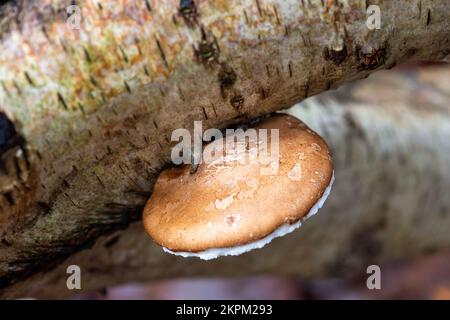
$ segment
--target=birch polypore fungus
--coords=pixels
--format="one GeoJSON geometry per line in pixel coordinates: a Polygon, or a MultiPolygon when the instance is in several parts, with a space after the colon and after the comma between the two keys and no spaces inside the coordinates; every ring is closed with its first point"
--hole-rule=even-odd
{"type": "Polygon", "coordinates": [[[204,259],[211,259],[224,255],[238,255],[250,250],[263,247],[273,239],[284,235],[300,227],[302,222],[317,212],[328,196],[333,180],[333,164],[327,144],[320,136],[294,117],[279,114],[264,120],[251,129],[240,131],[209,143],[202,154],[204,158],[195,173],[190,172],[190,166],[170,168],[161,173],[155,185],[154,191],[144,210],[143,218],[144,226],[149,235],[168,252],[186,257],[194,256],[204,259]],[[206,151],[218,151],[212,153],[211,161],[205,161],[206,151]],[[267,139],[260,139],[265,132],[267,139]]]}

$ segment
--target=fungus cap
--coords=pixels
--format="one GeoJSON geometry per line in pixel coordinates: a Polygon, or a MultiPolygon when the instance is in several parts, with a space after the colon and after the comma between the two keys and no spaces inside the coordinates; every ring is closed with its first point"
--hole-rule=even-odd
{"type": "MultiPolygon", "coordinates": [[[[205,259],[211,259],[223,255],[237,255],[256,248],[260,248],[275,238],[291,232],[300,226],[302,221],[317,212],[329,194],[334,177],[332,159],[327,145],[323,139],[299,120],[291,116],[279,114],[261,121],[254,129],[279,129],[279,151],[275,166],[279,169],[269,174],[262,174],[262,170],[269,166],[275,167],[273,162],[249,161],[243,162],[235,161],[244,156],[250,159],[254,148],[260,145],[249,143],[240,155],[219,154],[212,163],[201,163],[194,174],[190,173],[190,165],[166,169],[159,176],[152,195],[144,209],[143,218],[144,226],[149,235],[168,252],[186,257],[195,256],[205,259]]],[[[224,145],[226,139],[219,139],[209,144],[224,145]]]]}

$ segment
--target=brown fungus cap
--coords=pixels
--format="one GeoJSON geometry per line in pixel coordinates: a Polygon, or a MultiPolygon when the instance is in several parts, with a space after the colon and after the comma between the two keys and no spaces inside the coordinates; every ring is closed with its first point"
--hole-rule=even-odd
{"type": "MultiPolygon", "coordinates": [[[[190,174],[190,165],[167,169],[160,174],[151,197],[144,209],[143,220],[146,231],[159,244],[173,252],[199,252],[215,248],[231,248],[252,243],[270,235],[280,227],[293,224],[303,220],[328,193],[333,177],[333,165],[327,144],[321,137],[296,118],[286,115],[278,114],[259,123],[254,129],[269,129],[267,134],[270,138],[270,129],[279,129],[279,147],[278,170],[272,174],[262,174],[261,170],[274,164],[258,161],[241,163],[223,153],[216,158],[223,162],[201,163],[195,173],[190,174]]],[[[248,144],[243,154],[248,157],[251,149],[248,144]]],[[[224,145],[224,139],[210,143],[224,145]]]]}

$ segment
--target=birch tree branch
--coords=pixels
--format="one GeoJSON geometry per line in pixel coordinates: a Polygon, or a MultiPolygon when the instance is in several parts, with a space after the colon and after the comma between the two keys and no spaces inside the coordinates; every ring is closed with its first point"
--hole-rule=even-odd
{"type": "Polygon", "coordinates": [[[432,68],[418,71],[380,73],[362,82],[345,86],[336,91],[313,97],[292,108],[289,112],[300,117],[329,141],[334,155],[336,180],[331,196],[320,212],[292,234],[276,240],[264,248],[236,257],[225,257],[212,261],[175,257],[167,254],[149,240],[140,223],[134,223],[126,230],[100,237],[92,249],[75,254],[51,272],[41,272],[3,292],[4,296],[64,297],[74,293],[66,288],[66,267],[74,263],[82,269],[82,288],[86,291],[127,282],[186,276],[239,276],[271,273],[309,278],[365,274],[366,266],[450,248],[450,199],[445,195],[450,186],[450,146],[448,138],[450,131],[450,87],[443,81],[450,76],[450,68],[432,68]]]}

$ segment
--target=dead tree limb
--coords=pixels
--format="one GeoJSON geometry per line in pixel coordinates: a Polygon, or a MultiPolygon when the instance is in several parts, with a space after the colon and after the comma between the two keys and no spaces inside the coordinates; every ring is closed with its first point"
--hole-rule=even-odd
{"type": "Polygon", "coordinates": [[[366,266],[450,248],[450,200],[446,193],[450,186],[450,146],[448,138],[450,134],[450,87],[442,81],[450,76],[449,68],[412,72],[389,72],[378,74],[365,81],[343,87],[336,91],[313,97],[294,107],[291,112],[300,117],[326,138],[334,153],[336,180],[331,196],[320,213],[291,235],[275,240],[265,248],[237,257],[225,257],[211,262],[170,256],[149,240],[140,223],[134,223],[127,229],[100,238],[92,249],[77,253],[54,270],[37,274],[5,291],[6,297],[26,295],[51,298],[68,296],[73,293],[66,288],[66,267],[74,263],[82,268],[82,290],[91,290],[127,282],[186,276],[235,276],[273,273],[310,278],[365,274],[366,266]]]}

